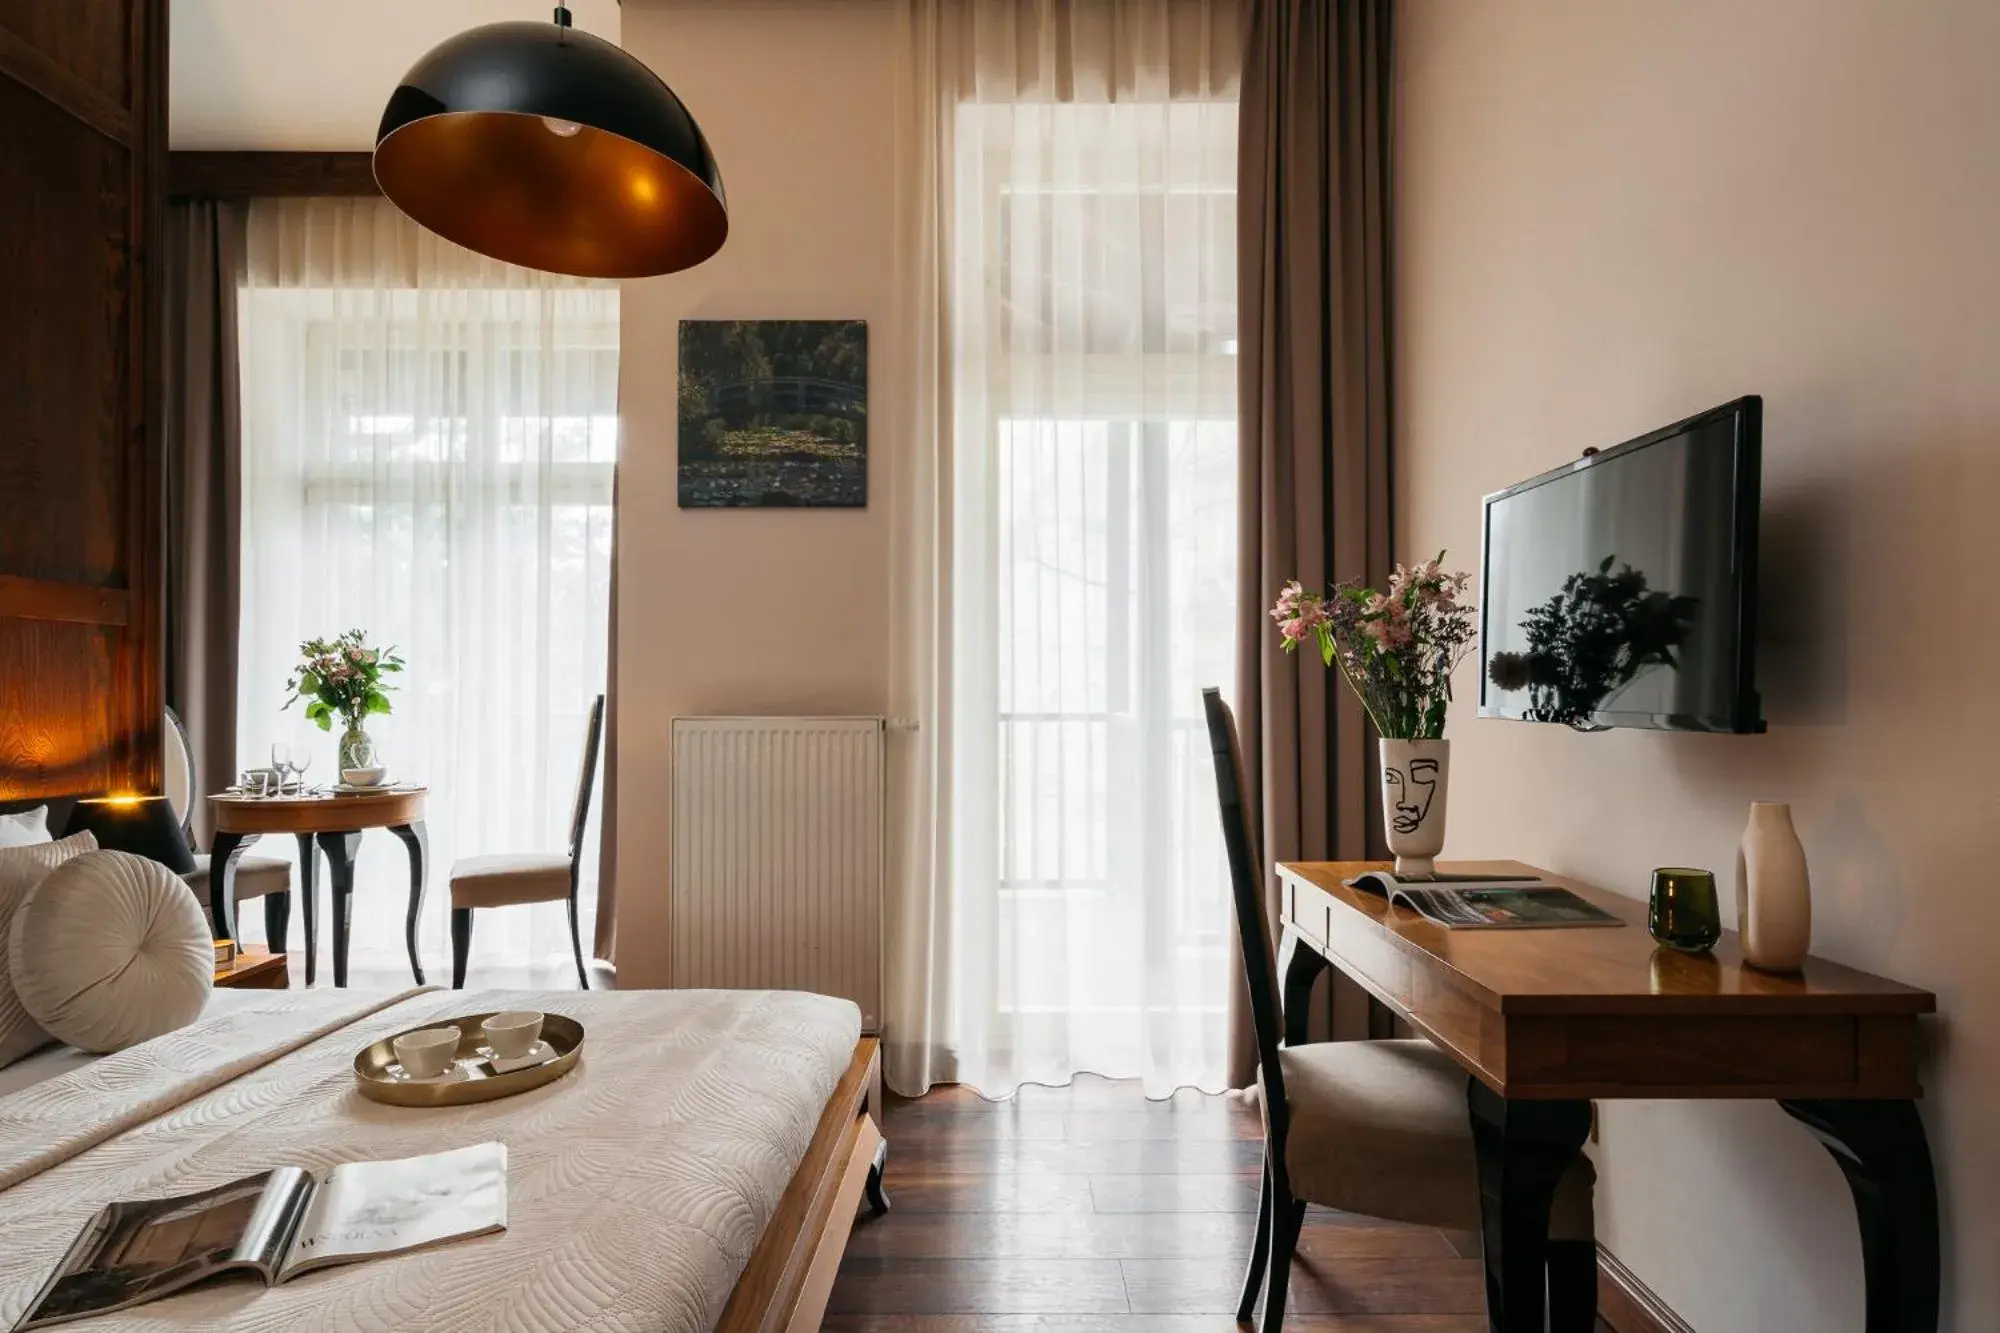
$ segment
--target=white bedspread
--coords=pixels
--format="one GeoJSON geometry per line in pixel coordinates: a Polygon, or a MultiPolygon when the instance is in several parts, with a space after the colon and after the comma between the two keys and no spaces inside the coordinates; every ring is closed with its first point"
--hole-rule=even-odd
{"type": "Polygon", "coordinates": [[[788,992],[418,992],[346,1021],[364,998],[323,991],[271,1008],[209,1017],[161,1042],[178,1044],[165,1060],[152,1042],[0,1101],[0,1191],[0,1327],[16,1320],[85,1219],[107,1201],[190,1192],[287,1162],[320,1171],[344,1161],[400,1157],[500,1138],[510,1148],[508,1231],[407,1256],[323,1271],[270,1290],[246,1280],[223,1281],[91,1324],[102,1329],[355,1330],[710,1330],[806,1148],[859,1036],[860,1012],[848,1001],[788,992]],[[352,1057],[362,1046],[395,1031],[463,1013],[526,1007],[572,1015],[588,1035],[578,1069],[543,1089],[502,1101],[442,1110],[394,1108],[363,1099],[353,1090],[352,1057]]]}

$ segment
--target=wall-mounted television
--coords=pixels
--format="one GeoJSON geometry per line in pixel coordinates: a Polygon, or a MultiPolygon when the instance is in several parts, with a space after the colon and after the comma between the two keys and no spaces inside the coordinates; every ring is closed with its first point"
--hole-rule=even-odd
{"type": "Polygon", "coordinates": [[[1482,544],[1480,716],[1560,723],[1587,730],[1620,727],[1743,733],[1764,730],[1754,671],[1761,398],[1750,395],[1613,447],[1589,451],[1581,459],[1485,497],[1482,544]]]}

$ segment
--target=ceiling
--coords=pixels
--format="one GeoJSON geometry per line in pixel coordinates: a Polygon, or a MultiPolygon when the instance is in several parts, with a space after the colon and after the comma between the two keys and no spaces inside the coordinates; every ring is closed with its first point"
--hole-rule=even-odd
{"type": "MultiPolygon", "coordinates": [[[[169,139],[175,149],[370,150],[384,103],[403,73],[435,44],[468,27],[504,20],[549,20],[554,6],[543,0],[170,0],[169,139]]],[[[616,42],[620,36],[619,0],[568,0],[577,28],[616,42]]]]}

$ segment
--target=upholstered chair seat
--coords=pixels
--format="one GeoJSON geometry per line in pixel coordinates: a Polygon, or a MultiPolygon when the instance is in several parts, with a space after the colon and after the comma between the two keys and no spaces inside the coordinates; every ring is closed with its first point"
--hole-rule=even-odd
{"type": "Polygon", "coordinates": [[[565,900],[570,892],[571,858],[565,854],[524,853],[475,856],[454,861],[450,877],[452,907],[457,908],[483,908],[565,900]]]}
{"type": "MultiPolygon", "coordinates": [[[[1283,1156],[1294,1197],[1355,1214],[1471,1232],[1480,1231],[1478,1176],[1466,1096],[1467,1075],[1448,1055],[1427,1040],[1325,1041],[1278,1051],[1289,1116],[1283,1156]]],[[[1557,1187],[1551,1212],[1550,1239],[1592,1241],[1594,1172],[1588,1159],[1580,1154],[1557,1187]]]]}
{"type": "MultiPolygon", "coordinates": [[[[238,901],[264,897],[269,894],[288,892],[291,886],[292,863],[286,859],[245,854],[237,859],[234,878],[235,896],[238,901]]],[[[197,853],[194,857],[196,868],[182,876],[205,906],[209,902],[210,858],[207,853],[197,853]]]]}

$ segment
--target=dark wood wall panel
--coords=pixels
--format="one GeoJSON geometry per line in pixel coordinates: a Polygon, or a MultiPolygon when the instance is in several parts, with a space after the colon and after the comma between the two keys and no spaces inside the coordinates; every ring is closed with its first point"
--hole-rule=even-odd
{"type": "Polygon", "coordinates": [[[9,796],[96,793],[126,787],[124,720],[117,705],[121,694],[118,670],[120,632],[105,627],[64,622],[0,619],[0,771],[8,775],[9,796]]]}
{"type": "Polygon", "coordinates": [[[124,333],[129,299],[130,266],[120,260],[128,245],[129,221],[121,204],[129,152],[20,85],[0,78],[0,123],[15,128],[0,149],[9,180],[28,182],[11,204],[0,206],[0,255],[33,255],[33,263],[9,266],[0,283],[8,309],[30,312],[26,335],[0,339],[0,384],[5,384],[9,410],[0,415],[0,492],[42,497],[43,502],[15,512],[0,530],[0,571],[41,579],[107,585],[123,583],[127,494],[136,479],[123,476],[125,387],[133,370],[124,333]]]}
{"type": "Polygon", "coordinates": [[[165,177],[165,0],[0,0],[0,186],[0,574],[0,800],[124,790],[157,790],[160,776],[161,512],[156,255],[165,177]]]}
{"type": "Polygon", "coordinates": [[[134,101],[135,72],[132,68],[130,38],[134,17],[132,0],[0,0],[0,28],[112,103],[129,110],[134,101]]]}

